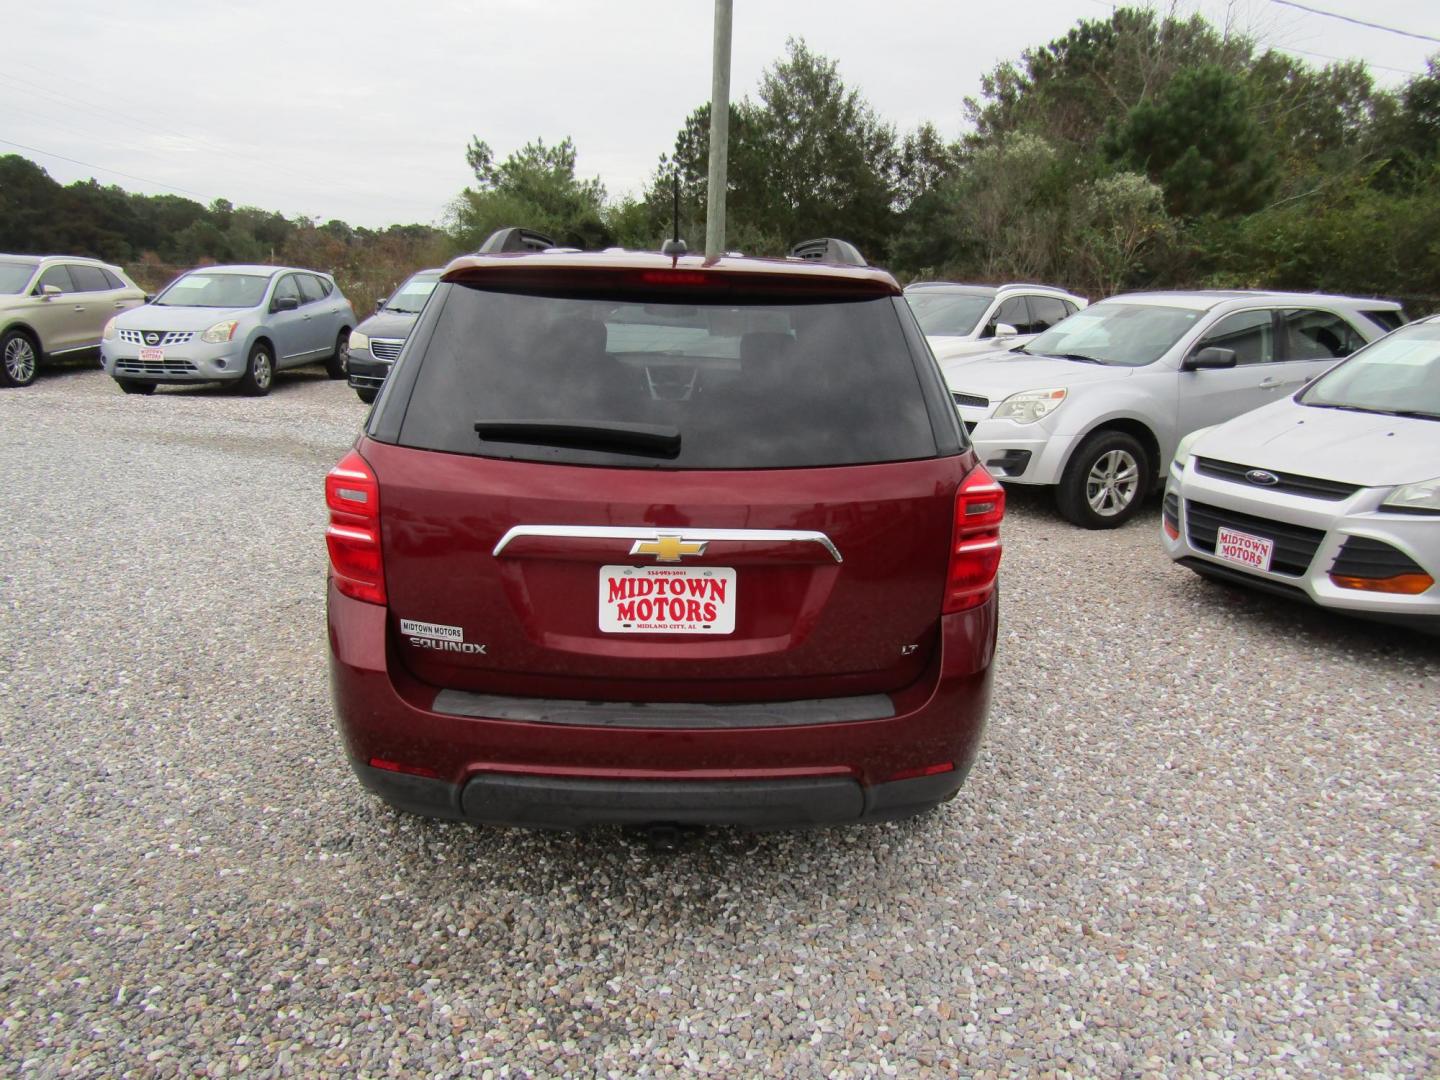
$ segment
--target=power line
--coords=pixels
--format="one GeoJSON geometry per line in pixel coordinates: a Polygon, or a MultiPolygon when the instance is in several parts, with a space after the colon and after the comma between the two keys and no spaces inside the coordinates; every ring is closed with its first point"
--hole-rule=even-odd
{"type": "Polygon", "coordinates": [[[207,199],[206,195],[190,190],[177,187],[158,181],[111,169],[39,148],[0,138],[0,143],[32,153],[51,157],[88,168],[163,188],[183,194],[190,195],[200,199],[207,199]]]}
{"type": "Polygon", "coordinates": [[[1399,74],[1418,76],[1425,73],[1416,70],[1396,68],[1371,62],[1360,58],[1349,58],[1330,55],[1297,48],[1276,46],[1277,51],[1296,53],[1315,58],[1328,60],[1343,63],[1358,62],[1367,68],[1374,68],[1399,74]]]}
{"type": "Polygon", "coordinates": [[[1356,25],[1419,40],[1440,44],[1440,37],[1436,37],[1395,28],[1308,6],[1293,0],[1270,0],[1270,2],[1298,9],[1305,12],[1335,19],[1356,25]]]}

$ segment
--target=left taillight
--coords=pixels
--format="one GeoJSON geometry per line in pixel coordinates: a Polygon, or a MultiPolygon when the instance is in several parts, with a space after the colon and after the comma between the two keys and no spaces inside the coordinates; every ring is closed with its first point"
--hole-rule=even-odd
{"type": "Polygon", "coordinates": [[[325,484],[326,500],[330,516],[326,534],[332,576],[336,587],[342,594],[367,602],[384,605],[386,598],[380,536],[380,511],[377,479],[368,464],[356,451],[350,451],[327,475],[325,484]]]}
{"type": "Polygon", "coordinates": [[[1000,525],[1004,515],[1005,499],[1004,489],[979,465],[966,476],[957,491],[953,535],[943,613],[948,614],[968,610],[984,603],[993,594],[1001,558],[1000,525]]]}

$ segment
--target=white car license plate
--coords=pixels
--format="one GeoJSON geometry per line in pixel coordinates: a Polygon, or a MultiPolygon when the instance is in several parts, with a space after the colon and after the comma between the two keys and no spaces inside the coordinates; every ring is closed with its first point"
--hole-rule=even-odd
{"type": "Polygon", "coordinates": [[[1274,550],[1274,541],[1222,526],[1218,529],[1215,552],[1219,558],[1248,568],[1264,572],[1269,572],[1274,550]]]}
{"type": "Polygon", "coordinates": [[[736,572],[734,568],[605,565],[600,568],[598,605],[600,631],[608,633],[730,634],[734,630],[736,595],[736,572]]]}
{"type": "Polygon", "coordinates": [[[141,347],[139,351],[139,360],[147,362],[162,362],[164,358],[164,349],[156,347],[141,347]]]}

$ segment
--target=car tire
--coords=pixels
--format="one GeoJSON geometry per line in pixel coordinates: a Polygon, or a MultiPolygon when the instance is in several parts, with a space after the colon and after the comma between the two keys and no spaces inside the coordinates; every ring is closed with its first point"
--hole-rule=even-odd
{"type": "Polygon", "coordinates": [[[18,329],[13,329],[0,336],[0,387],[22,387],[30,385],[35,379],[41,353],[38,343],[30,334],[18,329]]]}
{"type": "Polygon", "coordinates": [[[337,337],[334,353],[325,361],[327,373],[331,379],[341,379],[346,377],[348,373],[349,345],[349,329],[343,329],[337,337]]]}
{"type": "Polygon", "coordinates": [[[356,389],[357,396],[362,403],[368,404],[372,404],[378,395],[378,391],[374,389],[356,389]]]}
{"type": "Polygon", "coordinates": [[[257,342],[251,349],[244,372],[239,380],[239,389],[245,396],[263,396],[269,393],[274,380],[275,368],[273,353],[265,342],[257,342]]]}
{"type": "Polygon", "coordinates": [[[144,382],[126,379],[120,379],[116,381],[123,393],[133,395],[150,395],[155,392],[156,384],[151,382],[144,382]]]}
{"type": "Polygon", "coordinates": [[[1063,473],[1056,491],[1056,502],[1062,516],[1079,527],[1095,530],[1115,528],[1130,520],[1139,510],[1152,485],[1153,468],[1148,451],[1135,437],[1120,431],[1102,431],[1086,439],[1072,456],[1063,473]]]}

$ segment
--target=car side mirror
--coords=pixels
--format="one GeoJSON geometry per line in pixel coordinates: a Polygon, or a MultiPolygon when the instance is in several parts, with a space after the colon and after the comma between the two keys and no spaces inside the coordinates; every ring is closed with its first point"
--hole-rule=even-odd
{"type": "Polygon", "coordinates": [[[376,298],[375,311],[378,313],[384,308],[388,301],[389,297],[382,297],[384,296],[376,298]]]}
{"type": "Polygon", "coordinates": [[[1217,347],[1206,347],[1186,358],[1182,366],[1182,370],[1191,371],[1235,368],[1239,355],[1234,350],[1217,347]]]}
{"type": "Polygon", "coordinates": [[[299,308],[299,300],[295,297],[288,296],[276,298],[272,303],[271,308],[272,312],[294,311],[299,308]]]}
{"type": "Polygon", "coordinates": [[[42,298],[47,300],[54,296],[60,295],[62,291],[59,287],[48,284],[44,284],[37,287],[36,294],[42,298]]]}
{"type": "Polygon", "coordinates": [[[152,293],[146,293],[144,296],[144,304],[153,304],[156,298],[156,294],[152,293]]]}
{"type": "Polygon", "coordinates": [[[1011,324],[1001,323],[996,323],[993,336],[997,339],[1014,337],[1018,335],[1017,328],[1011,324]]]}

